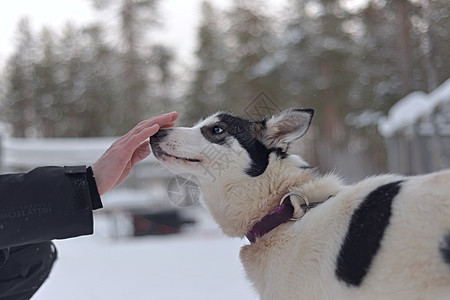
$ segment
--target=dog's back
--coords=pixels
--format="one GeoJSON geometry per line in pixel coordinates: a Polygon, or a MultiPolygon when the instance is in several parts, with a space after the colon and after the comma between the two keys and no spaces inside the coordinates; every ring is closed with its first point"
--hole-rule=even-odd
{"type": "Polygon", "coordinates": [[[241,249],[241,258],[248,275],[261,293],[263,299],[443,299],[450,298],[450,179],[450,170],[438,173],[415,177],[404,177],[389,175],[370,178],[344,189],[332,198],[306,214],[301,220],[283,225],[262,240],[241,249]]]}

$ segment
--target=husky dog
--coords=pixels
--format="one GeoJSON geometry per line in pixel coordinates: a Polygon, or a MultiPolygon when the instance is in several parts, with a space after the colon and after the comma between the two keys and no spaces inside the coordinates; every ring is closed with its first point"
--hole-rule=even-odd
{"type": "Polygon", "coordinates": [[[230,237],[249,238],[249,244],[241,248],[240,257],[246,273],[262,299],[450,299],[450,171],[412,177],[389,175],[371,177],[352,185],[346,185],[334,174],[320,175],[299,156],[287,153],[290,143],[302,137],[309,128],[314,112],[309,109],[290,109],[262,121],[250,121],[225,113],[216,113],[191,128],[176,127],[159,131],[150,141],[154,154],[161,163],[177,174],[188,174],[197,179],[203,194],[203,202],[224,233],[230,237]]]}

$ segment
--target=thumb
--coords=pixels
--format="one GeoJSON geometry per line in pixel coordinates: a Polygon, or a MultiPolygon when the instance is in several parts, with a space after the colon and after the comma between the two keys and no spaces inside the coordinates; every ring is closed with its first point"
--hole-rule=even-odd
{"type": "Polygon", "coordinates": [[[151,151],[148,143],[144,142],[137,148],[133,154],[133,156],[131,162],[132,166],[133,166],[138,162],[144,159],[148,156],[150,155],[151,151]]]}

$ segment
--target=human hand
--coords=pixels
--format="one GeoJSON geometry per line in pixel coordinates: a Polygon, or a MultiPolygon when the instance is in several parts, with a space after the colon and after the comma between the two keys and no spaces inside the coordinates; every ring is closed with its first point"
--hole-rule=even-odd
{"type": "Polygon", "coordinates": [[[93,171],[99,194],[101,195],[121,184],[125,180],[136,163],[142,160],[151,153],[149,142],[143,142],[156,133],[161,128],[172,127],[178,116],[177,112],[171,112],[141,122],[126,134],[114,142],[110,147],[92,166],[93,171]]]}

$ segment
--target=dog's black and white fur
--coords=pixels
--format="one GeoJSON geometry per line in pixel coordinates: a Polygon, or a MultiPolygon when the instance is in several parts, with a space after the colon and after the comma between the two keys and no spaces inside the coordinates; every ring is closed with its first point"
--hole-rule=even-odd
{"type": "Polygon", "coordinates": [[[240,256],[246,272],[262,299],[450,299],[450,171],[414,177],[387,175],[371,177],[348,187],[333,174],[321,176],[300,157],[288,153],[289,144],[305,134],[313,116],[313,110],[287,110],[273,117],[257,122],[247,120],[224,113],[218,113],[189,128],[172,128],[160,131],[150,140],[155,157],[175,173],[193,175],[201,186],[204,203],[225,234],[234,237],[244,237],[251,228],[278,205],[287,192],[299,192],[312,202],[324,202],[306,213],[295,202],[301,200],[293,197],[294,214],[299,220],[285,223],[242,248],[240,256]]]}

